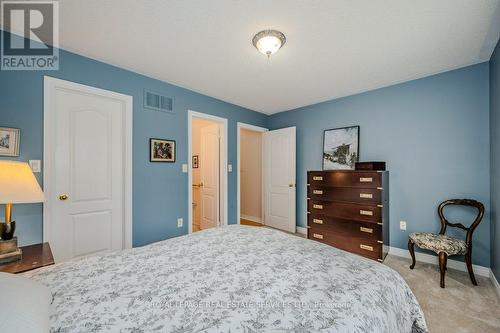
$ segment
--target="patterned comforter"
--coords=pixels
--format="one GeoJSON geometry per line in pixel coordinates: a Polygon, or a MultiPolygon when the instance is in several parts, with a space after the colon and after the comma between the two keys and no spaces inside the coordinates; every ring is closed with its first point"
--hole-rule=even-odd
{"type": "Polygon", "coordinates": [[[266,228],[230,226],[196,233],[163,241],[142,247],[63,263],[23,274],[48,286],[52,290],[51,326],[53,332],[299,332],[427,332],[425,320],[421,309],[409,287],[400,275],[387,266],[323,244],[266,228]]]}

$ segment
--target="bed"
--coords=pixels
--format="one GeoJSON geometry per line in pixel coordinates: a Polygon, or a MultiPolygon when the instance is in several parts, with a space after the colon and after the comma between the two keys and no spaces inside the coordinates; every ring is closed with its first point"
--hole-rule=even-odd
{"type": "Polygon", "coordinates": [[[50,324],[52,332],[318,332],[428,332],[422,311],[413,293],[400,275],[385,265],[323,244],[271,229],[234,225],[200,232],[159,242],[142,247],[67,262],[25,273],[24,276],[39,281],[50,289],[53,298],[50,310],[50,324]]]}

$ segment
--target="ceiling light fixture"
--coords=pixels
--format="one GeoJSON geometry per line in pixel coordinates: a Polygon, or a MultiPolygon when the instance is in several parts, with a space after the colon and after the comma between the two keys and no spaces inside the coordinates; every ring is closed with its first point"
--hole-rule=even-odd
{"type": "Polygon", "coordinates": [[[267,56],[268,58],[275,53],[286,43],[286,39],[285,35],[281,32],[276,30],[264,30],[259,32],[253,37],[252,42],[258,51],[267,56]]]}

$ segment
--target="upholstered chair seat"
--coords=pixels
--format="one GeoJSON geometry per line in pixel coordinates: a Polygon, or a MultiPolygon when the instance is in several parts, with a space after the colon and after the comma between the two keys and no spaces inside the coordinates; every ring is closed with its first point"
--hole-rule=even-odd
{"type": "Polygon", "coordinates": [[[408,241],[408,248],[412,259],[412,263],[410,269],[414,268],[416,263],[414,246],[416,245],[420,248],[433,251],[438,254],[440,274],[440,287],[445,288],[445,275],[448,257],[456,255],[461,255],[465,256],[465,260],[471,281],[473,285],[477,285],[473,270],[472,261],[472,240],[474,231],[482,220],[484,213],[484,205],[476,200],[468,199],[451,199],[443,202],[438,206],[438,213],[441,224],[441,230],[437,233],[430,233],[424,232],[410,233],[408,241]],[[461,223],[453,223],[447,220],[444,214],[444,209],[448,206],[463,206],[475,208],[477,210],[477,214],[473,222],[467,227],[461,223]],[[445,235],[447,227],[459,228],[466,231],[466,240],[459,239],[445,235]]]}
{"type": "Polygon", "coordinates": [[[457,255],[465,255],[467,252],[467,243],[463,240],[444,235],[439,234],[422,232],[412,233],[409,236],[413,243],[422,249],[430,250],[438,254],[441,252],[445,252],[448,256],[457,255]]]}

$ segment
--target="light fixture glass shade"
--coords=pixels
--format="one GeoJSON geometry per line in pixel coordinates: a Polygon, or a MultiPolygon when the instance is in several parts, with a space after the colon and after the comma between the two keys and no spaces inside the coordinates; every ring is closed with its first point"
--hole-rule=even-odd
{"type": "Polygon", "coordinates": [[[258,33],[254,36],[252,41],[254,46],[263,54],[269,57],[278,51],[286,42],[286,38],[284,34],[276,30],[263,30],[258,33]]]}
{"type": "Polygon", "coordinates": [[[36,203],[45,201],[45,197],[30,167],[27,163],[7,160],[0,160],[0,204],[36,203]]]}

